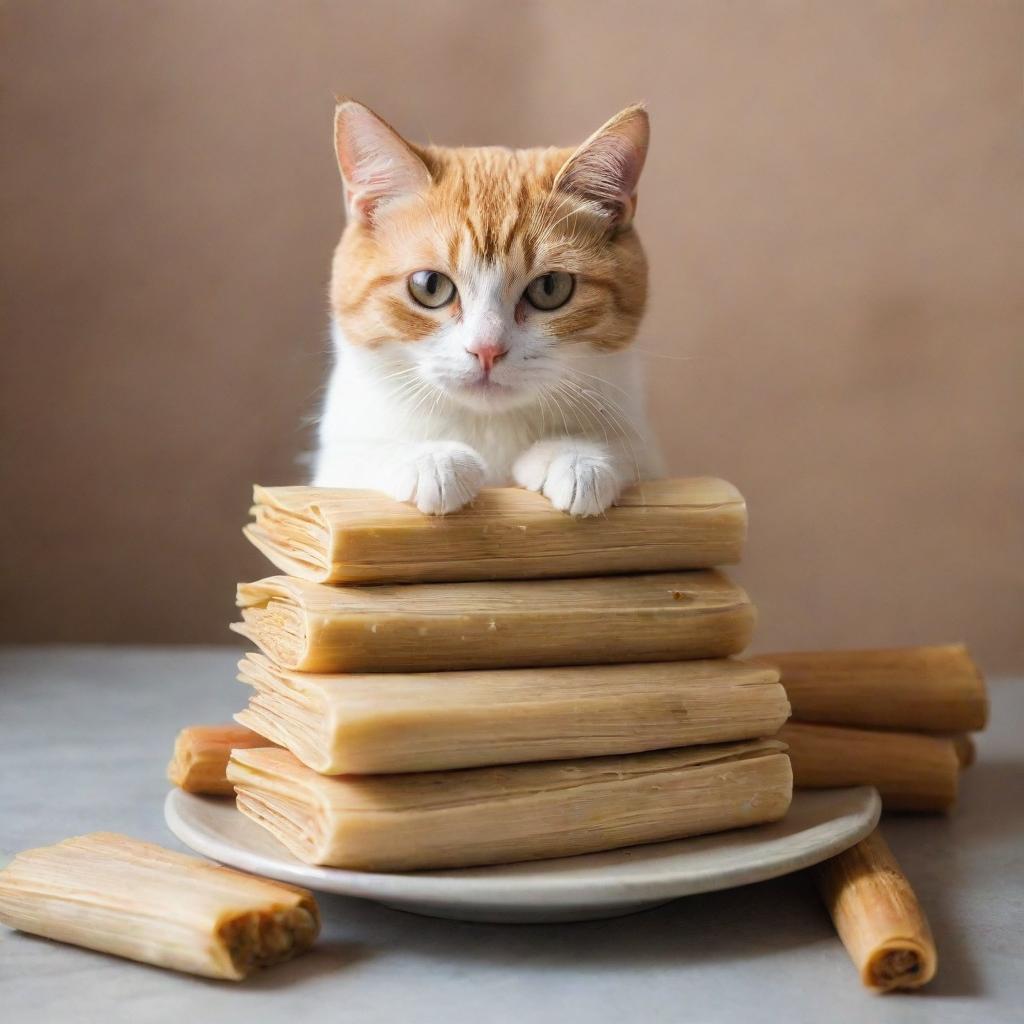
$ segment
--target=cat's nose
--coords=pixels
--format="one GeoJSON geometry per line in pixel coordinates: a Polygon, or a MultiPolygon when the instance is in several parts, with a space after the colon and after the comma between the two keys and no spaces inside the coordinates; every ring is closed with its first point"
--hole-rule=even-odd
{"type": "Polygon", "coordinates": [[[505,356],[508,350],[504,345],[494,342],[486,342],[482,343],[474,343],[465,350],[469,353],[476,356],[485,374],[489,374],[495,363],[505,356]]]}

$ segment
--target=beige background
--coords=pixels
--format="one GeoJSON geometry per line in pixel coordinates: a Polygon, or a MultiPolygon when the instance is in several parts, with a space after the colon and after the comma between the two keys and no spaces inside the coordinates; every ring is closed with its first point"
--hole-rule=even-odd
{"type": "Polygon", "coordinates": [[[641,189],[639,224],[653,263],[653,301],[641,343],[651,369],[653,405],[675,472],[723,474],[744,489],[753,513],[749,559],[740,574],[761,607],[760,649],[968,639],[988,669],[1020,668],[1024,556],[1021,531],[1024,362],[1021,81],[1024,3],[988,0],[913,2],[511,2],[350,3],[211,0],[20,2],[2,4],[2,432],[3,638],[8,640],[224,641],[235,580],[265,571],[238,535],[251,482],[296,482],[325,368],[325,276],[341,213],[329,132],[334,92],[359,96],[413,137],[447,143],[559,144],[580,139],[627,102],[645,98],[653,116],[653,147],[641,189]]]}

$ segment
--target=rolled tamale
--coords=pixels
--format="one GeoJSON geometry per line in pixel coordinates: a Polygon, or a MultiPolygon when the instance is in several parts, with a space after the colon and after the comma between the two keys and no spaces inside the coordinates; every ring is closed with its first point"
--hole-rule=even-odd
{"type": "Polygon", "coordinates": [[[268,746],[268,740],[249,729],[236,725],[194,725],[181,730],[176,738],[173,755],[167,770],[169,781],[189,792],[213,795],[233,795],[233,790],[226,778],[226,764],[232,748],[239,747],[268,746]]]}
{"type": "Polygon", "coordinates": [[[745,592],[718,572],[701,571],[576,579],[358,587],[339,587],[279,576],[237,587],[243,622],[232,625],[284,668],[312,672],[394,672],[686,660],[724,657],[741,652],[750,639],[756,614],[745,592]]]}
{"type": "Polygon", "coordinates": [[[812,723],[787,722],[776,736],[788,745],[796,788],[827,788],[854,785],[872,785],[878,789],[886,810],[917,811],[946,811],[955,803],[958,790],[960,763],[953,740],[922,734],[832,726],[812,723]]]}
{"type": "Polygon", "coordinates": [[[255,689],[248,706],[235,719],[288,749],[315,772],[359,774],[426,771],[607,755],[761,737],[775,732],[788,717],[788,703],[775,671],[728,659],[703,661],[480,671],[358,675],[320,675],[284,670],[263,656],[251,654],[239,663],[239,679],[255,689]]]}
{"type": "Polygon", "coordinates": [[[917,988],[929,982],[937,971],[937,955],[929,925],[910,884],[880,832],[877,828],[871,835],[843,853],[816,866],[812,871],[822,897],[839,935],[859,972],[863,985],[877,991],[917,988]]]}
{"type": "Polygon", "coordinates": [[[988,698],[983,677],[963,644],[870,650],[770,653],[751,659],[759,663],[778,667],[797,720],[913,731],[962,732],[983,729],[988,717],[988,698]]]}
{"type": "Polygon", "coordinates": [[[378,492],[304,487],[254,487],[253,522],[244,529],[246,537],[284,573],[312,581],[340,583],[439,582],[583,576],[704,568],[739,562],[748,523],[744,499],[731,484],[709,477],[643,482],[627,490],[604,516],[575,520],[554,509],[543,496],[517,488],[484,489],[469,507],[444,517],[429,517],[378,492]]]}
{"type": "Polygon", "coordinates": [[[241,811],[269,831],[299,859],[308,863],[371,871],[400,871],[515,862],[573,855],[684,837],[777,820],[785,814],[791,800],[792,776],[782,743],[767,740],[587,759],[409,774],[366,776],[324,776],[309,769],[288,752],[276,748],[233,751],[227,770],[241,811]]]}
{"type": "Polygon", "coordinates": [[[0,922],[26,932],[147,963],[214,978],[241,980],[260,968],[283,962],[309,949],[319,930],[319,911],[311,893],[293,886],[251,876],[118,834],[94,833],[18,854],[0,873],[0,922]]]}
{"type": "Polygon", "coordinates": [[[972,736],[966,733],[952,733],[947,737],[953,744],[962,770],[974,765],[977,755],[976,745],[972,736]]]}

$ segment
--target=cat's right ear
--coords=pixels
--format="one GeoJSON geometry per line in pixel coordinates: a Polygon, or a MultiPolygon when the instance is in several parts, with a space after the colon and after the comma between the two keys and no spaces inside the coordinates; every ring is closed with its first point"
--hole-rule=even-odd
{"type": "Polygon", "coordinates": [[[349,216],[369,225],[383,205],[395,199],[423,192],[430,183],[430,173],[420,158],[397,132],[368,108],[353,100],[343,100],[337,105],[335,115],[335,148],[343,182],[349,216]]]}
{"type": "Polygon", "coordinates": [[[574,152],[556,175],[552,189],[584,199],[607,218],[613,229],[625,228],[631,221],[636,208],[636,188],[646,157],[650,133],[648,116],[643,106],[639,104],[627,108],[607,122],[574,152]]]}

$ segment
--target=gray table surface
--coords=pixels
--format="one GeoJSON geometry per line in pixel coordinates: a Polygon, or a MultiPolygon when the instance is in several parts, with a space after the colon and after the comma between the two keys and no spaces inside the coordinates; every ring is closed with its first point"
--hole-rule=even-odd
{"type": "MultiPolygon", "coordinates": [[[[1024,1021],[1024,684],[1002,680],[992,685],[993,725],[980,739],[980,760],[964,777],[961,805],[951,817],[887,817],[883,828],[930,915],[939,950],[939,977],[923,994],[876,997],[865,992],[804,875],[682,900],[649,912],[615,920],[564,925],[480,925],[427,919],[353,899],[323,897],[325,931],[315,952],[240,985],[192,978],[0,929],[0,1020],[46,1022],[290,1021],[417,1022],[554,1022],[767,1021],[806,1022],[1024,1021]]],[[[181,848],[163,824],[164,769],[176,730],[187,723],[227,721],[247,692],[233,680],[237,652],[227,648],[43,648],[0,650],[0,862],[21,849],[104,828],[181,848]]]]}

